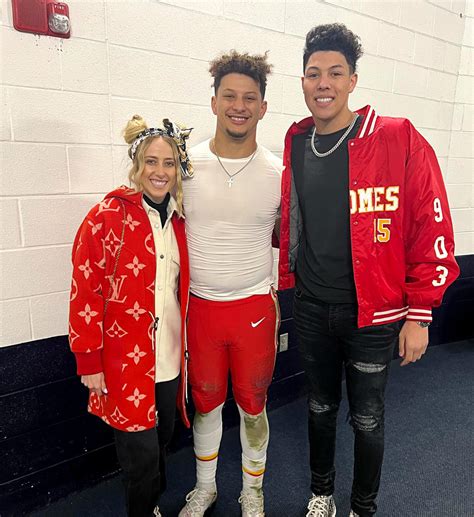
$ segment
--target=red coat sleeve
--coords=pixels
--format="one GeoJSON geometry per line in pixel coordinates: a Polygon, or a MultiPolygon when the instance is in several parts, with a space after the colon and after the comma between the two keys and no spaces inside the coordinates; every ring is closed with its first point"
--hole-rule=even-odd
{"type": "Polygon", "coordinates": [[[103,221],[96,216],[96,210],[92,209],[80,227],[77,234],[73,245],[72,256],[73,269],[70,302],[69,325],[69,341],[71,349],[76,358],[78,375],[83,375],[103,372],[102,361],[103,333],[104,299],[108,295],[101,290],[105,284],[104,234],[103,221]]]}
{"type": "Polygon", "coordinates": [[[407,158],[405,186],[405,210],[404,226],[406,262],[406,296],[409,307],[407,319],[416,320],[431,321],[431,308],[440,305],[446,289],[459,276],[459,268],[454,257],[454,235],[447,197],[442,176],[436,156],[432,148],[420,134],[410,124],[409,129],[412,150],[407,158]]]}

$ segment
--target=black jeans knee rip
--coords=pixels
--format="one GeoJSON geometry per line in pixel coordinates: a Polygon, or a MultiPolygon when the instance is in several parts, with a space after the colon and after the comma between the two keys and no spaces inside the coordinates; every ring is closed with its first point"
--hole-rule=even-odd
{"type": "Polygon", "coordinates": [[[385,364],[363,363],[361,362],[352,362],[348,363],[350,364],[356,369],[363,373],[380,373],[388,366],[385,364]]]}
{"type": "Polygon", "coordinates": [[[371,432],[375,431],[378,427],[380,423],[378,418],[372,415],[352,414],[350,422],[355,431],[362,431],[371,432]]]}
{"type": "Polygon", "coordinates": [[[309,390],[308,404],[309,408],[308,424],[310,448],[311,488],[315,495],[328,495],[334,492],[335,469],[334,464],[337,414],[342,388],[342,373],[344,369],[351,417],[351,422],[355,435],[354,479],[351,498],[352,509],[362,517],[374,515],[377,507],[375,501],[379,487],[384,445],[384,410],[385,392],[390,364],[399,328],[398,324],[394,324],[357,328],[357,306],[353,304],[329,304],[296,297],[294,301],[294,316],[300,353],[309,390]]]}
{"type": "Polygon", "coordinates": [[[309,411],[313,413],[322,413],[336,411],[336,413],[339,407],[339,404],[324,404],[313,398],[309,397],[308,402],[309,411]]]}

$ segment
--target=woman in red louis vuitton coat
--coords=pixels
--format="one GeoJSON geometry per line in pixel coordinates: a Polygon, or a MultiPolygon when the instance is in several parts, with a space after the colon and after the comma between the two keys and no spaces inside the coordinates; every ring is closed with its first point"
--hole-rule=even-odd
{"type": "Polygon", "coordinates": [[[122,187],[106,195],[103,201],[92,208],[79,228],[72,251],[73,271],[70,307],[69,341],[77,363],[77,373],[90,392],[88,410],[114,428],[117,453],[124,475],[128,516],[135,517],[159,516],[158,499],[165,486],[165,447],[172,435],[177,402],[184,424],[189,427],[185,406],[186,367],[185,325],[189,287],[189,269],[182,206],[182,179],[190,177],[193,171],[187,155],[185,140],[190,134],[165,118],[163,128],[148,128],[142,117],[134,116],[124,130],[125,141],[130,144],[129,153],[132,163],[129,178],[133,188],[122,187]]]}

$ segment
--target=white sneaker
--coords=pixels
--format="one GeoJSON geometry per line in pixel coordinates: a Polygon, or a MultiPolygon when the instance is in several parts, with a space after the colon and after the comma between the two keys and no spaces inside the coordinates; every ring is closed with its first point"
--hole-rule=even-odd
{"type": "Polygon", "coordinates": [[[264,506],[264,498],[262,489],[261,489],[257,491],[251,490],[243,490],[240,495],[238,501],[241,505],[241,517],[265,517],[264,506]]]}
{"type": "Polygon", "coordinates": [[[336,506],[334,500],[332,496],[317,496],[313,494],[313,495],[309,502],[307,507],[308,511],[305,517],[334,517],[336,514],[336,506]]]}
{"type": "Polygon", "coordinates": [[[196,487],[186,496],[186,504],[179,513],[178,517],[203,517],[209,509],[211,512],[217,499],[217,492],[210,492],[202,488],[196,487]]]}

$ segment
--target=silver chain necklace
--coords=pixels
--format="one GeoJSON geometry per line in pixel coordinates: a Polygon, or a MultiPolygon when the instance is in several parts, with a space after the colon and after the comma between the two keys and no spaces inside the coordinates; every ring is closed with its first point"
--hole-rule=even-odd
{"type": "Polygon", "coordinates": [[[327,156],[333,153],[341,144],[346,138],[349,134],[353,128],[360,115],[356,114],[351,123],[347,129],[334,146],[326,152],[322,153],[318,152],[315,146],[314,142],[316,131],[316,125],[314,128],[311,139],[311,147],[313,152],[318,158],[322,158],[327,156]]]}
{"type": "Polygon", "coordinates": [[[232,174],[229,173],[223,164],[216,150],[215,143],[213,139],[212,143],[213,151],[221,167],[227,176],[228,177],[227,182],[229,188],[231,188],[234,182],[233,178],[236,176],[246,168],[251,162],[255,156],[258,148],[257,146],[255,150],[248,160],[239,170],[232,174]]]}

